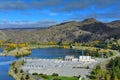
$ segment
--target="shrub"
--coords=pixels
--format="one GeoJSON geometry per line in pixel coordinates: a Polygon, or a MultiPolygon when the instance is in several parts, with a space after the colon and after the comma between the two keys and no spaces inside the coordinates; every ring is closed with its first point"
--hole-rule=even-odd
{"type": "Polygon", "coordinates": [[[26,75],[25,79],[29,79],[30,78],[29,75],[26,75]]]}
{"type": "Polygon", "coordinates": [[[62,79],[56,78],[52,79],[55,80],[60,80],[62,79]]]}
{"type": "Polygon", "coordinates": [[[52,76],[59,76],[57,73],[53,73],[52,76]]]}
{"type": "Polygon", "coordinates": [[[89,69],[89,66],[87,66],[86,69],[89,69]]]}
{"type": "Polygon", "coordinates": [[[45,74],[41,76],[42,78],[47,79],[49,77],[45,74]]]}
{"type": "Polygon", "coordinates": [[[23,73],[23,70],[20,70],[20,73],[23,73]]]}
{"type": "Polygon", "coordinates": [[[38,73],[32,73],[32,75],[38,75],[38,73]]]}

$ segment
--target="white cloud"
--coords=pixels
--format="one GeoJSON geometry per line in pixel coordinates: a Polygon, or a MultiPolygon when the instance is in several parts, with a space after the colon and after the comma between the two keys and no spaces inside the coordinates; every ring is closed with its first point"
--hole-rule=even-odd
{"type": "Polygon", "coordinates": [[[42,21],[33,22],[25,21],[17,21],[11,22],[7,21],[3,22],[5,21],[2,22],[1,20],[0,27],[1,28],[25,28],[34,27],[32,28],[37,27],[49,27],[49,26],[57,24],[57,22],[53,20],[44,20],[42,21]]]}

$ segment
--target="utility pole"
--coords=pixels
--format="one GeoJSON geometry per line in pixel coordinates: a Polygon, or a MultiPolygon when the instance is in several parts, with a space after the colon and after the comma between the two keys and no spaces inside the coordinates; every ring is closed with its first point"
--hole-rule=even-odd
{"type": "Polygon", "coordinates": [[[82,57],[84,53],[84,49],[82,47],[82,57]]]}
{"type": "Polygon", "coordinates": [[[102,54],[102,59],[103,57],[103,50],[101,50],[102,54]]]}

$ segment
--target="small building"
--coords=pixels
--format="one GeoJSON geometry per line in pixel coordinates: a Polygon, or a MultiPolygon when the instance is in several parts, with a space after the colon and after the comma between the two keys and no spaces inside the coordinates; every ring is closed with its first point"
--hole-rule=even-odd
{"type": "Polygon", "coordinates": [[[65,56],[65,61],[78,61],[78,58],[76,58],[73,56],[65,56]]]}
{"type": "Polygon", "coordinates": [[[92,59],[91,56],[79,56],[79,58],[75,58],[74,56],[65,56],[65,61],[80,61],[91,62],[95,62],[95,59],[92,59]]]}
{"type": "Polygon", "coordinates": [[[94,62],[95,60],[90,57],[92,56],[79,56],[79,61],[85,61],[90,62],[94,62]]]}

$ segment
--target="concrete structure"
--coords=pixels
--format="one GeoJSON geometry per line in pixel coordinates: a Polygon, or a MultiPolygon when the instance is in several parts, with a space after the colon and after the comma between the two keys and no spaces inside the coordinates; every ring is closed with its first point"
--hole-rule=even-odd
{"type": "Polygon", "coordinates": [[[92,59],[91,56],[79,56],[79,58],[75,58],[74,56],[65,56],[65,59],[63,60],[68,61],[83,61],[90,62],[94,62],[95,60],[96,59],[92,59]]]}
{"type": "Polygon", "coordinates": [[[58,60],[52,59],[25,59],[25,65],[22,67],[20,68],[24,69],[22,70],[29,74],[36,73],[40,74],[41,73],[47,74],[49,75],[53,75],[51,74],[56,73],[60,75],[61,76],[77,76],[81,75],[82,76],[87,74],[87,75],[89,74],[91,70],[90,69],[86,69],[87,66],[92,64],[88,62],[84,62],[74,61],[75,60],[71,61],[58,60]]]}
{"type": "Polygon", "coordinates": [[[96,66],[97,61],[96,61],[93,59],[91,59],[91,56],[79,56],[79,58],[75,58],[74,56],[66,56],[64,60],[60,59],[61,60],[55,59],[36,59],[28,58],[24,59],[25,61],[25,65],[20,68],[24,69],[22,70],[29,74],[36,73],[40,74],[41,73],[42,73],[49,75],[53,75],[51,74],[56,73],[60,75],[61,76],[80,76],[78,75],[84,76],[89,75],[89,74],[94,66],[95,64],[96,66]],[[89,68],[91,69],[86,69],[87,66],[91,67],[89,68]]]}
{"type": "Polygon", "coordinates": [[[95,62],[95,59],[92,59],[91,56],[79,56],[79,61],[84,61],[91,62],[95,62]]]}
{"type": "Polygon", "coordinates": [[[76,58],[73,56],[65,56],[65,61],[78,61],[78,58],[76,58]]]}

